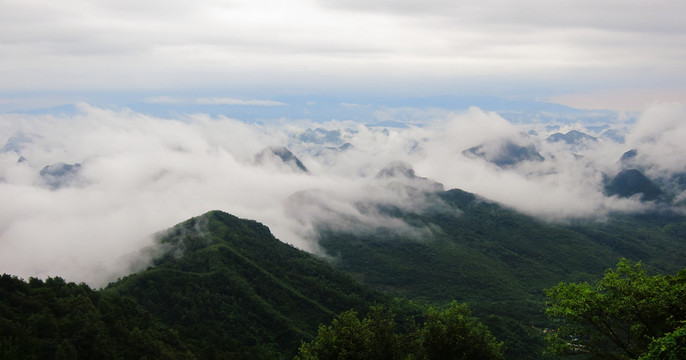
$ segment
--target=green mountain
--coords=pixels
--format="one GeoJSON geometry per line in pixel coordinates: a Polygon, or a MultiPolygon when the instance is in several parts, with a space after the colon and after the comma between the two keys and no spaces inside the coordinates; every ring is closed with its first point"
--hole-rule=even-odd
{"type": "Polygon", "coordinates": [[[620,197],[629,197],[637,194],[641,194],[641,200],[648,201],[656,200],[664,196],[663,191],[654,183],[648,178],[638,169],[629,169],[620,171],[614,178],[612,178],[605,187],[605,191],[608,196],[616,195],[620,197]]]}
{"type": "Polygon", "coordinates": [[[319,324],[328,324],[337,315],[352,308],[364,313],[374,304],[389,304],[391,298],[360,284],[344,273],[312,255],[276,240],[265,225],[217,211],[213,211],[184,222],[158,235],[164,254],[147,270],[126,277],[108,285],[106,289],[96,291],[83,284],[66,283],[62,278],[50,278],[44,281],[32,278],[27,282],[9,275],[0,276],[0,359],[292,359],[303,341],[309,341],[316,337],[319,324]]]}
{"type": "Polygon", "coordinates": [[[388,301],[381,294],[361,285],[333,267],[309,254],[277,240],[264,225],[254,221],[240,219],[220,211],[214,211],[181,223],[160,235],[161,242],[166,248],[165,255],[146,271],[126,277],[108,286],[105,292],[133,298],[154,317],[171,328],[184,339],[193,353],[204,359],[221,358],[267,359],[292,358],[301,342],[313,338],[320,323],[329,323],[334,316],[351,308],[366,310],[371,303],[388,301]]]}
{"type": "Polygon", "coordinates": [[[380,229],[368,233],[333,231],[322,223],[320,245],[336,259],[335,266],[354,275],[362,282],[390,294],[437,304],[454,299],[468,304],[509,348],[508,358],[530,358],[537,355],[526,349],[534,348],[526,342],[536,342],[536,335],[525,329],[552,327],[543,314],[544,298],[542,290],[563,281],[587,281],[594,280],[623,257],[635,261],[642,260],[652,269],[665,273],[675,272],[683,267],[686,256],[686,218],[670,213],[612,216],[607,221],[554,224],[524,215],[460,190],[452,190],[425,195],[435,206],[416,212],[386,206],[378,208],[383,214],[401,219],[426,235],[420,238],[380,229]]]}

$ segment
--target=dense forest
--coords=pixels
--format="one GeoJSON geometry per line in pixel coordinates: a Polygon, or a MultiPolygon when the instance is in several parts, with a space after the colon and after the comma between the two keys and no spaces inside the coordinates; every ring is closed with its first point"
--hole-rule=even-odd
{"type": "Polygon", "coordinates": [[[62,278],[49,278],[44,281],[32,278],[27,282],[9,275],[2,275],[0,281],[0,359],[139,359],[146,358],[191,359],[195,358],[175,331],[153,317],[131,298],[111,295],[101,291],[96,291],[83,284],[66,283],[62,278]]]}
{"type": "Polygon", "coordinates": [[[278,241],[263,224],[215,211],[188,220],[157,235],[164,252],[147,270],[125,277],[99,290],[57,278],[23,280],[7,274],[0,278],[0,359],[225,359],[330,359],[378,359],[382,352],[387,359],[526,359],[586,354],[625,359],[666,359],[683,350],[685,311],[684,272],[674,275],[684,267],[686,218],[666,211],[637,215],[615,215],[602,222],[546,223],[458,190],[426,194],[434,205],[418,213],[382,205],[374,211],[400,219],[429,235],[420,239],[381,228],[352,233],[319,224],[320,243],[332,257],[325,260],[278,241]],[[622,354],[622,343],[585,330],[600,313],[609,314],[608,309],[625,309],[607,322],[630,327],[633,337],[642,328],[651,327],[639,335],[641,347],[622,354]],[[627,316],[637,309],[653,318],[647,325],[627,316]],[[628,288],[623,279],[634,285],[643,282],[643,288],[628,288]],[[573,304],[593,304],[590,308],[573,308],[573,304]],[[651,301],[661,306],[643,306],[651,301]]]}
{"type": "Polygon", "coordinates": [[[364,233],[333,230],[326,224],[320,224],[320,245],[335,257],[337,267],[355,276],[361,282],[392,295],[432,304],[442,304],[453,299],[466,303],[506,345],[506,358],[529,359],[540,357],[547,345],[541,332],[553,326],[544,313],[544,289],[554,286],[561,281],[594,281],[623,258],[644,262],[654,272],[675,273],[686,265],[686,217],[666,210],[637,214],[615,214],[602,221],[571,221],[567,223],[551,223],[519,213],[460,189],[426,194],[426,202],[434,205],[422,211],[413,211],[387,206],[378,208],[379,212],[398,218],[429,234],[420,239],[381,228],[364,233]]]}

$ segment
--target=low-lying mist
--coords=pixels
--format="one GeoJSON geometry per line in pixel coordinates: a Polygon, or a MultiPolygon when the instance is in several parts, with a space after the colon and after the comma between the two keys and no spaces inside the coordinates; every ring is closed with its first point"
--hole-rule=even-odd
{"type": "Polygon", "coordinates": [[[645,111],[635,123],[614,122],[601,129],[589,129],[580,124],[551,129],[550,124],[536,123],[513,125],[496,114],[473,108],[421,127],[392,128],[372,127],[353,122],[280,121],[269,125],[247,124],[235,119],[186,114],[173,119],[152,117],[128,110],[108,110],[81,104],[75,116],[0,114],[0,145],[5,142],[0,158],[0,271],[24,277],[60,276],[98,286],[146,266],[155,249],[152,234],[191,217],[216,209],[259,221],[270,227],[277,238],[308,251],[317,252],[316,228],[323,223],[335,230],[362,224],[371,227],[402,228],[406,224],[377,212],[363,204],[387,204],[423,212],[429,205],[422,191],[459,188],[553,222],[574,218],[601,218],[610,211],[640,211],[657,205],[641,201],[639,196],[626,197],[606,196],[603,182],[627,167],[638,169],[669,191],[676,204],[686,196],[675,177],[686,172],[686,107],[678,104],[657,105],[645,111]],[[300,160],[307,171],[279,161],[284,155],[272,156],[270,161],[256,161],[256,154],[276,146],[284,147],[300,160]],[[547,138],[554,133],[566,134],[574,129],[594,137],[565,141],[552,141],[547,138]],[[604,136],[609,131],[624,138],[604,136]],[[634,149],[631,158],[622,155],[634,149]]]}

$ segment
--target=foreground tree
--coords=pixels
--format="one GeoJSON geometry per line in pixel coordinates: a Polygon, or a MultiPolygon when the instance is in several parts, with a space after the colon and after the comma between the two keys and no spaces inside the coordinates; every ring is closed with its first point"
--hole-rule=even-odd
{"type": "Polygon", "coordinates": [[[498,359],[502,357],[502,346],[483,324],[473,317],[466,305],[453,302],[447,310],[441,312],[435,309],[430,309],[422,333],[422,347],[426,359],[436,360],[441,359],[498,359]]]}
{"type": "Polygon", "coordinates": [[[409,326],[409,330],[404,332],[398,331],[392,311],[379,307],[373,307],[368,316],[362,320],[358,319],[356,311],[346,311],[335,319],[330,326],[320,326],[317,338],[311,342],[301,345],[297,359],[305,360],[346,359],[355,360],[368,359],[372,360],[419,359],[502,359],[502,343],[497,341],[484,326],[473,317],[466,306],[453,302],[449,308],[443,311],[429,309],[422,327],[409,326]]]}
{"type": "Polygon", "coordinates": [[[651,344],[650,348],[646,354],[639,359],[642,360],[681,360],[686,359],[686,321],[685,325],[678,328],[673,332],[669,333],[662,337],[654,340],[651,344]]]}
{"type": "Polygon", "coordinates": [[[392,313],[379,307],[374,307],[366,319],[360,320],[354,310],[346,311],[333,320],[330,326],[320,326],[317,337],[314,341],[302,345],[299,350],[299,358],[303,360],[326,359],[395,359],[398,346],[394,332],[395,324],[392,313]]]}
{"type": "Polygon", "coordinates": [[[548,350],[552,353],[587,353],[603,359],[635,359],[647,354],[653,342],[676,330],[686,318],[686,268],[676,276],[664,275],[649,276],[641,262],[634,264],[623,258],[615,269],[610,269],[596,285],[585,283],[562,283],[545,291],[548,298],[546,314],[560,323],[560,327],[548,339],[552,342],[548,350]]]}

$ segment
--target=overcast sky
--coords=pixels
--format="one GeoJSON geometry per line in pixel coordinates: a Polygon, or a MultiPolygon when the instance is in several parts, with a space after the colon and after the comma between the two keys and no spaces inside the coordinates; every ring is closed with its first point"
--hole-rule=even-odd
{"type": "Polygon", "coordinates": [[[389,96],[418,96],[475,94],[557,101],[582,107],[635,109],[653,101],[686,101],[686,21],[686,2],[679,0],[636,1],[632,0],[527,0],[515,1],[473,0],[456,1],[362,0],[227,1],[87,0],[0,0],[0,103],[43,94],[87,94],[91,92],[146,92],[158,97],[178,93],[236,97],[246,99],[267,99],[286,94],[385,94],[389,96]]]}

